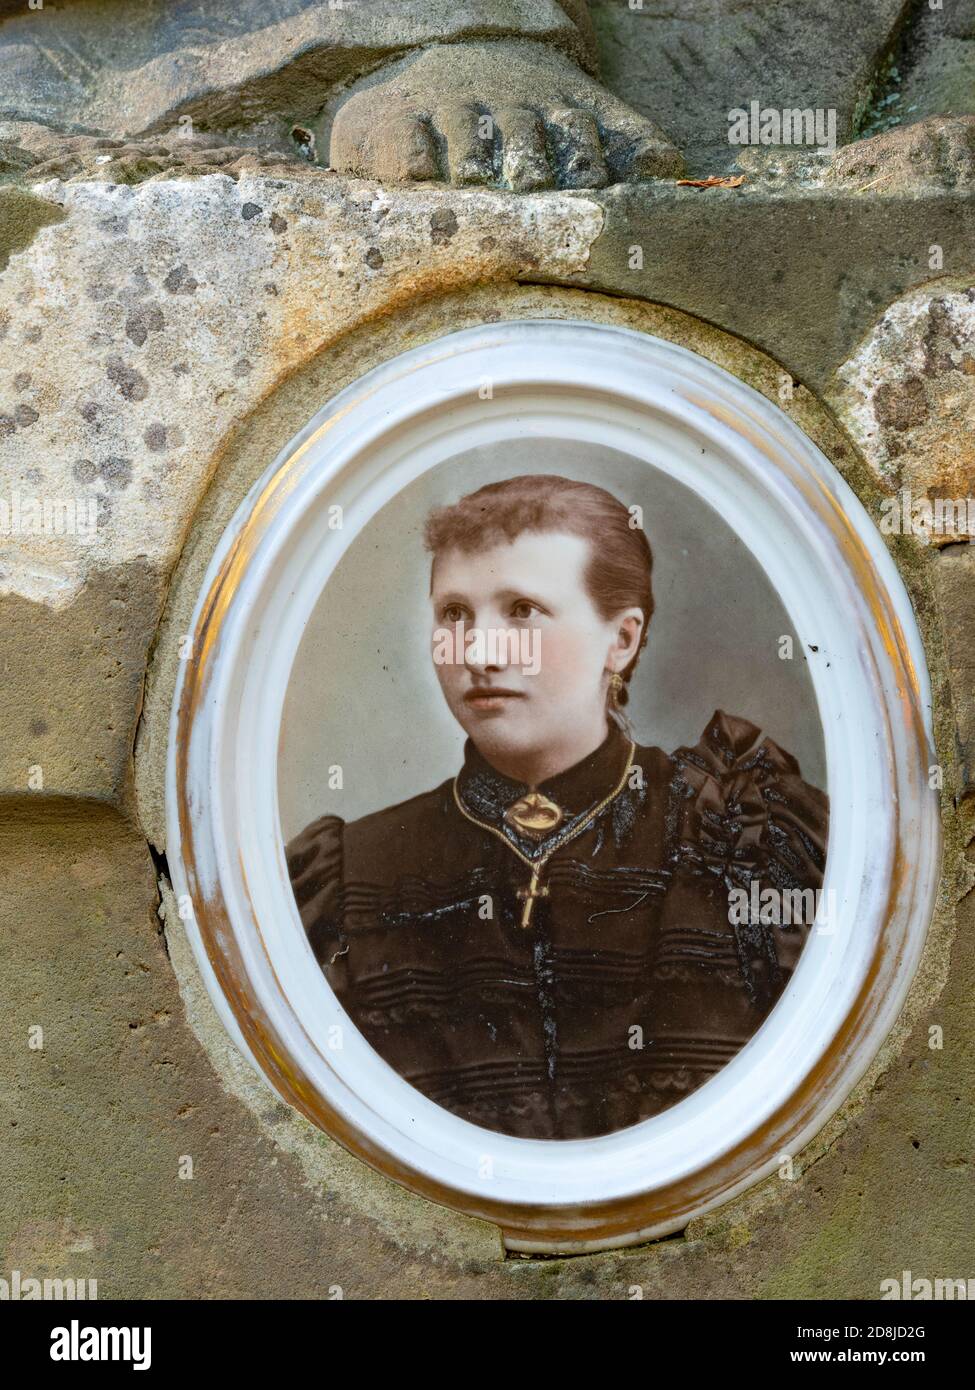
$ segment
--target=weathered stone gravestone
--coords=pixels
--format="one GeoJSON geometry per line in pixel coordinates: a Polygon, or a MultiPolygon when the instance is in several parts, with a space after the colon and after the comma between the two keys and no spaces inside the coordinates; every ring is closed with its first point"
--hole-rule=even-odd
{"type": "MultiPolygon", "coordinates": [[[[922,1277],[968,1274],[975,567],[975,7],[646,0],[129,5],[122,0],[0,5],[0,589],[2,614],[5,1265],[37,1277],[97,1278],[103,1296],[875,1297],[907,1268],[922,1277]],[[505,696],[458,694],[413,664],[430,581],[423,522],[437,508],[511,477],[557,476],[636,505],[653,554],[654,612],[629,601],[631,647],[617,647],[610,676],[631,677],[632,752],[583,787],[557,781],[576,760],[471,767],[505,696]],[[800,926],[673,908],[673,930],[712,934],[705,955],[665,935],[681,873],[699,872],[694,892],[837,892],[833,922],[800,926]],[[621,1171],[647,1134],[698,1152],[626,1194],[608,1159],[599,1186],[582,1177],[558,1140],[607,1135],[621,1171]],[[500,933],[491,950],[539,1007],[517,1047],[503,1034],[520,1005],[483,975],[485,928],[444,960],[426,954],[426,922],[459,939],[479,922],[500,933]],[[440,784],[459,833],[485,840],[434,841],[397,808],[440,784]],[[556,1201],[534,1194],[518,1141],[549,1141],[556,1201]],[[684,786],[700,818],[678,834],[653,786],[684,786]],[[732,1155],[722,1090],[742,1074],[748,1100],[736,1121],[746,1159],[732,1155]],[[462,1079],[508,1066],[514,1110],[462,1079]],[[419,933],[409,956],[401,936],[369,959],[356,928],[419,933]],[[639,955],[639,989],[606,983],[639,955]],[[768,1050],[762,1089],[740,1069],[768,1050]],[[485,1019],[484,1034],[458,1041],[465,1018],[485,1019]]],[[[506,522],[505,544],[553,536],[553,522],[506,522]]],[[[442,625],[471,614],[447,594],[442,625]]]]}

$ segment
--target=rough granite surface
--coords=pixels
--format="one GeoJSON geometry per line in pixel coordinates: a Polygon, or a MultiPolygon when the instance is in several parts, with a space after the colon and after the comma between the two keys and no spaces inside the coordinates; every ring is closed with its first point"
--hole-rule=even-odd
{"type": "MultiPolygon", "coordinates": [[[[931,671],[946,837],[944,881],[923,962],[898,1025],[848,1102],[798,1158],[794,1181],[772,1179],[669,1239],[627,1251],[567,1259],[506,1259],[497,1230],[425,1203],[371,1172],[277,1101],[229,1044],[200,981],[168,889],[162,780],[178,646],[214,544],[251,482],[328,397],[381,360],[457,328],[509,317],[583,317],[655,333],[706,355],[778,403],[826,452],[876,519],[889,495],[975,496],[975,236],[971,107],[827,155],[746,151],[740,187],[696,190],[673,180],[526,194],[347,178],[230,135],[124,139],[84,130],[58,137],[17,109],[0,129],[0,497],[22,522],[0,534],[0,747],[0,985],[8,1024],[0,1041],[0,1272],[98,1278],[100,1296],[539,1299],[875,1297],[885,1276],[972,1276],[975,935],[975,552],[961,535],[887,537],[917,612],[931,671]],[[31,500],[49,498],[96,526],[41,535],[23,523],[31,500]]],[[[123,34],[84,90],[48,76],[51,104],[82,100],[129,130],[193,110],[231,132],[236,117],[206,73],[208,46],[230,45],[261,120],[281,117],[280,33],[244,44],[255,10],[243,6],[237,30],[208,34],[176,108],[165,48],[165,6],[149,54],[123,34]],[[136,119],[112,108],[111,65],[145,82],[136,119]]],[[[662,25],[669,37],[648,55],[660,93],[677,92],[678,66],[695,64],[715,99],[775,98],[764,79],[796,53],[781,39],[760,48],[732,0],[700,0],[676,17],[650,0],[643,15],[596,2],[596,26],[662,25]],[[737,34],[731,86],[717,61],[737,34]]],[[[903,6],[870,0],[836,67],[836,99],[852,132],[877,85],[903,6]]],[[[343,58],[342,80],[358,80],[402,50],[404,31],[377,33],[374,54],[343,58]]],[[[680,144],[695,145],[694,112],[675,130],[676,96],[645,107],[680,144]]],[[[314,35],[287,60],[318,89],[322,46],[314,35]]],[[[642,96],[603,44],[609,85],[641,109],[642,96]]],[[[526,22],[567,34],[566,6],[533,6],[526,22]]],[[[946,44],[971,43],[959,15],[919,56],[946,44]]],[[[438,6],[427,0],[402,10],[427,35],[438,6]]],[[[464,24],[471,7],[450,6],[449,41],[465,40],[464,24]]],[[[306,26],[315,7],[289,0],[277,10],[306,26]]]]}

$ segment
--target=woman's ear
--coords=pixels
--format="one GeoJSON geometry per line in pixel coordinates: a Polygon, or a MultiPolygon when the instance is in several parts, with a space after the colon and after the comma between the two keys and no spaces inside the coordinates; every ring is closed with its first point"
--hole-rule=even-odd
{"type": "Polygon", "coordinates": [[[644,625],[644,614],[640,607],[632,607],[621,612],[614,621],[615,637],[608,656],[608,668],[613,672],[623,672],[639,651],[644,625]]]}

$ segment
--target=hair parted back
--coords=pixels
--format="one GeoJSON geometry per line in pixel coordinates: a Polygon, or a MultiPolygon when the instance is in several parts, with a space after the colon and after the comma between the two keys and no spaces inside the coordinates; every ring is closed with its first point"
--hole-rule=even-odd
{"type": "MultiPolygon", "coordinates": [[[[597,612],[607,621],[628,607],[641,607],[645,619],[639,650],[621,675],[628,684],[643,648],[654,607],[652,591],[652,550],[641,526],[634,525],[631,513],[621,501],[603,488],[551,474],[524,475],[486,485],[453,503],[432,510],[425,524],[424,537],[426,548],[435,556],[452,548],[473,554],[505,541],[512,542],[524,532],[572,534],[590,542],[590,554],[584,580],[597,612]]],[[[627,696],[625,684],[619,702],[625,703],[627,696]]]]}

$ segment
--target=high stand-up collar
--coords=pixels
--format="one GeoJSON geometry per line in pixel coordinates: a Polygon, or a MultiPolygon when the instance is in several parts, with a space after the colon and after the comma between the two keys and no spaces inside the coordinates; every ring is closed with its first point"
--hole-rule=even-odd
{"type": "Polygon", "coordinates": [[[517,839],[504,819],[506,810],[531,790],[537,791],[557,804],[564,813],[563,826],[589,811],[610,794],[618,784],[627,762],[631,742],[615,724],[611,724],[606,738],[594,752],[564,771],[532,788],[526,783],[511,779],[496,770],[482,755],[470,739],[466,741],[464,763],[457,780],[457,791],[464,807],[473,817],[495,827],[508,838],[517,839]]]}

